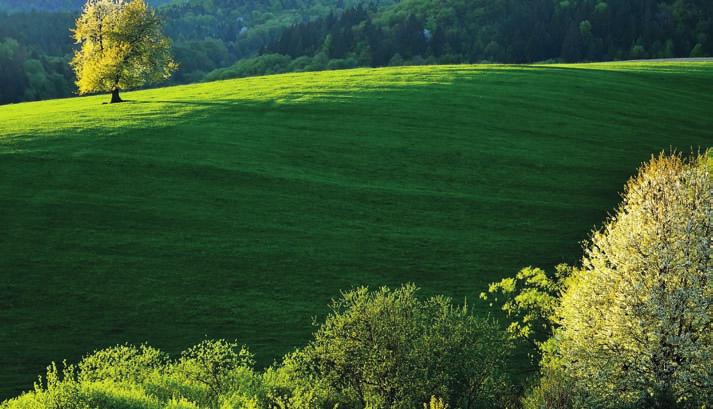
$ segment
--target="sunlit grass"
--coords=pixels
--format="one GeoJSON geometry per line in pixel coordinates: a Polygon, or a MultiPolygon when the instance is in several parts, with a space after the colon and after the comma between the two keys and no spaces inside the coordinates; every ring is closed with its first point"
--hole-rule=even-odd
{"type": "Polygon", "coordinates": [[[550,266],[561,261],[575,262],[580,255],[579,243],[618,201],[617,191],[641,162],[662,149],[710,146],[713,139],[713,63],[618,63],[532,66],[452,66],[367,69],[261,77],[125,93],[126,104],[102,105],[107,95],[0,107],[0,388],[0,397],[28,387],[50,360],[74,359],[93,349],[122,342],[148,342],[167,351],[179,351],[207,336],[237,338],[251,347],[263,365],[306,340],[313,316],[324,314],[328,299],[355,285],[395,285],[412,280],[428,294],[443,293],[473,302],[487,283],[527,265],[550,266]]]}

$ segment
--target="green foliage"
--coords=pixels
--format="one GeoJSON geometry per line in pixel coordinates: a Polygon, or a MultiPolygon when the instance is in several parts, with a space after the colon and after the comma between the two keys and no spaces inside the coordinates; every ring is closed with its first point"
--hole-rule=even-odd
{"type": "Polygon", "coordinates": [[[270,53],[278,53],[296,58],[326,52],[329,58],[354,58],[369,66],[405,65],[432,59],[440,63],[455,63],[493,61],[513,63],[553,60],[578,61],[676,57],[703,56],[712,54],[713,12],[710,2],[674,0],[597,2],[581,0],[556,2],[550,0],[514,1],[502,0],[405,0],[387,8],[354,8],[336,17],[330,15],[319,20],[304,22],[285,31],[265,49],[270,53]],[[696,42],[695,54],[690,51],[696,42]]]}
{"type": "Polygon", "coordinates": [[[447,298],[435,297],[422,301],[416,297],[416,286],[408,285],[395,290],[383,288],[373,292],[364,287],[346,293],[332,303],[330,314],[314,335],[314,339],[301,351],[299,358],[303,373],[313,382],[327,387],[330,398],[344,406],[356,408],[413,408],[437,394],[456,407],[469,408],[502,407],[510,393],[504,367],[509,351],[509,345],[494,323],[477,318],[465,307],[454,307],[447,298]]]}
{"type": "Polygon", "coordinates": [[[130,345],[121,345],[94,352],[96,353],[83,358],[79,365],[80,381],[98,381],[105,380],[117,382],[141,382],[157,370],[164,366],[168,358],[165,354],[154,348],[144,345],[137,347],[130,345]]]}
{"type": "Polygon", "coordinates": [[[48,368],[46,382],[35,385],[35,390],[0,405],[2,409],[28,408],[81,409],[242,408],[287,408],[302,409],[343,407],[396,408],[418,407],[431,396],[430,408],[447,409],[446,399],[434,398],[436,392],[450,400],[457,407],[503,407],[511,394],[503,369],[509,350],[504,334],[490,321],[478,319],[464,307],[455,307],[445,297],[433,297],[423,302],[415,297],[416,287],[409,285],[393,291],[384,288],[374,294],[362,289],[343,294],[341,301],[334,301],[333,310],[307,347],[285,356],[282,363],[259,373],[253,371],[253,356],[246,348],[224,340],[206,340],[184,351],[178,360],[170,360],[161,352],[151,347],[122,345],[95,352],[82,360],[77,367],[67,365],[61,374],[54,363],[48,368]]]}
{"type": "Polygon", "coordinates": [[[67,366],[60,372],[55,364],[49,365],[45,379],[37,383],[34,390],[0,405],[1,409],[25,409],[29,408],[58,409],[148,409],[241,408],[260,408],[258,401],[261,397],[261,380],[252,370],[253,361],[251,353],[245,348],[223,340],[206,340],[183,352],[179,360],[171,361],[163,352],[148,346],[121,345],[98,351],[86,357],[76,366],[67,366]]]}
{"type": "Polygon", "coordinates": [[[557,313],[560,327],[556,335],[556,357],[551,365],[561,370],[591,395],[589,399],[595,407],[620,407],[626,405],[667,408],[675,406],[696,408],[713,401],[711,362],[713,358],[713,312],[710,307],[713,296],[713,273],[710,242],[713,229],[713,195],[712,158],[706,153],[687,160],[680,155],[656,157],[642,167],[638,174],[627,183],[621,204],[602,229],[594,233],[583,260],[583,269],[571,276],[557,313]]]}
{"type": "MultiPolygon", "coordinates": [[[[81,47],[74,55],[71,64],[77,76],[77,85],[80,94],[115,91],[129,89],[168,79],[177,67],[170,54],[170,42],[161,32],[161,21],[154,11],[147,6],[144,0],[133,0],[119,2],[112,0],[89,0],[77,21],[73,33],[74,38],[81,47]]],[[[118,102],[112,97],[112,102],[118,102]]]]}
{"type": "Polygon", "coordinates": [[[433,396],[429,402],[423,405],[424,409],[448,409],[449,405],[445,403],[443,399],[433,396]]]}
{"type": "Polygon", "coordinates": [[[91,408],[112,409],[163,409],[165,406],[154,397],[150,396],[138,385],[131,383],[117,383],[107,380],[95,382],[82,382],[80,394],[75,397],[79,401],[78,397],[87,402],[87,406],[91,408]]]}
{"type": "Polygon", "coordinates": [[[502,308],[513,321],[508,330],[516,337],[531,338],[533,327],[541,326],[549,340],[535,343],[543,356],[540,362],[542,372],[540,382],[529,391],[523,402],[524,408],[704,408],[712,400],[711,389],[713,349],[711,300],[713,295],[710,239],[713,228],[713,155],[708,151],[687,160],[682,155],[660,156],[645,164],[636,176],[627,183],[620,206],[602,229],[593,233],[580,270],[558,265],[556,274],[550,278],[543,270],[528,268],[521,270],[515,278],[507,278],[490,285],[489,293],[506,295],[502,308]]]}
{"type": "Polygon", "coordinates": [[[73,21],[73,16],[65,13],[34,13],[15,15],[5,15],[0,12],[0,68],[0,104],[25,100],[32,100],[64,97],[72,94],[74,86],[73,74],[68,65],[72,43],[67,31],[73,21]]]}
{"type": "Polygon", "coordinates": [[[199,406],[194,403],[189,401],[184,398],[177,399],[172,397],[168,402],[165,407],[165,409],[199,409],[199,406]]]}
{"type": "MultiPolygon", "coordinates": [[[[553,298],[545,297],[551,338],[543,344],[542,375],[538,385],[529,392],[524,401],[525,408],[704,408],[712,400],[710,363],[713,356],[711,300],[713,296],[710,240],[713,229],[713,157],[708,151],[688,159],[679,154],[653,158],[626,184],[622,202],[601,230],[595,231],[585,251],[581,269],[575,270],[555,286],[559,294],[553,298]]],[[[506,279],[493,286],[506,294],[514,291],[513,279],[506,279]]],[[[519,308],[519,304],[510,300],[504,306],[505,311],[519,308]]]]}
{"type": "MultiPolygon", "coordinates": [[[[172,53],[180,66],[170,82],[183,83],[285,72],[313,71],[368,66],[443,64],[483,62],[516,63],[542,61],[592,61],[649,58],[702,57],[713,55],[713,3],[707,0],[622,0],[612,1],[576,0],[559,2],[550,0],[382,0],[375,2],[364,0],[238,1],[232,0],[153,1],[173,46],[172,53]],[[261,56],[288,56],[289,60],[265,64],[261,56]]],[[[62,2],[43,0],[0,0],[0,11],[9,2],[9,9],[25,12],[0,15],[0,41],[7,37],[17,40],[26,54],[22,57],[42,61],[51,86],[43,82],[29,84],[21,63],[0,76],[0,87],[13,88],[0,94],[0,103],[68,96],[77,92],[72,86],[75,80],[71,70],[60,69],[44,60],[61,59],[66,62],[73,48],[66,31],[72,26],[73,12],[81,8],[81,0],[62,2]],[[44,10],[66,10],[61,12],[26,12],[33,8],[44,10]]]]}
{"type": "Polygon", "coordinates": [[[291,69],[289,67],[291,60],[289,57],[276,54],[268,54],[255,58],[242,60],[230,67],[213,71],[206,75],[205,80],[212,81],[232,78],[236,78],[266,74],[274,74],[287,72],[291,69]]]}
{"type": "Polygon", "coordinates": [[[253,356],[245,347],[241,347],[236,343],[223,340],[206,340],[183,352],[180,360],[174,369],[186,379],[204,386],[208,389],[208,401],[214,406],[218,407],[220,397],[236,387],[236,383],[241,376],[235,376],[238,370],[251,368],[254,364],[253,356]]]}
{"type": "Polygon", "coordinates": [[[52,363],[47,369],[44,380],[40,377],[39,381],[34,384],[34,391],[28,392],[17,398],[1,403],[0,408],[5,409],[90,409],[90,407],[84,399],[82,393],[82,385],[77,379],[76,368],[72,365],[63,364],[62,370],[58,369],[56,364],[52,363]]]}
{"type": "Polygon", "coordinates": [[[262,390],[256,395],[261,397],[264,407],[306,409],[313,408],[332,408],[333,402],[329,395],[328,386],[323,382],[319,382],[305,375],[303,363],[303,355],[299,350],[287,354],[279,365],[275,365],[266,369],[261,375],[262,390]]]}
{"type": "MultiPolygon", "coordinates": [[[[47,11],[54,12],[73,11],[80,10],[82,6],[86,3],[86,0],[0,0],[0,10],[6,10],[14,13],[21,12],[35,12],[47,11]]],[[[147,2],[154,6],[171,2],[175,0],[148,0],[147,2]]]]}
{"type": "Polygon", "coordinates": [[[523,409],[577,409],[582,408],[581,402],[582,391],[577,389],[573,381],[560,370],[552,368],[547,368],[541,374],[536,385],[528,390],[522,401],[523,409]]]}
{"type": "Polygon", "coordinates": [[[695,58],[704,57],[706,56],[703,45],[701,43],[697,43],[693,48],[691,51],[690,56],[691,57],[695,58]]]}
{"type": "Polygon", "coordinates": [[[565,264],[556,265],[554,274],[549,275],[543,270],[539,268],[528,267],[519,271],[514,278],[505,278],[498,282],[489,284],[488,293],[481,293],[480,297],[484,300],[501,304],[501,310],[505,312],[510,321],[507,331],[515,339],[521,339],[532,343],[534,353],[531,357],[534,362],[539,362],[541,350],[545,341],[554,334],[557,322],[556,311],[559,306],[561,293],[565,287],[567,278],[572,274],[573,268],[565,264]]]}

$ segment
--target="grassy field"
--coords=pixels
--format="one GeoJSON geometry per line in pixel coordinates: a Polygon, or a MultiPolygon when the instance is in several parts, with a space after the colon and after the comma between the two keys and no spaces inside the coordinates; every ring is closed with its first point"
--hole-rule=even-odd
{"type": "Polygon", "coordinates": [[[142,91],[123,95],[130,103],[104,106],[105,96],[0,106],[0,399],[27,388],[50,360],[75,359],[94,349],[118,343],[146,341],[173,353],[208,336],[232,338],[248,344],[263,366],[309,338],[313,317],[322,317],[330,298],[356,285],[378,286],[414,282],[427,294],[442,293],[474,302],[487,283],[527,265],[551,266],[561,261],[574,262],[581,256],[580,242],[617,202],[619,190],[641,162],[662,149],[713,146],[713,63],[625,63],[617,64],[534,66],[442,66],[293,74],[142,91]]]}

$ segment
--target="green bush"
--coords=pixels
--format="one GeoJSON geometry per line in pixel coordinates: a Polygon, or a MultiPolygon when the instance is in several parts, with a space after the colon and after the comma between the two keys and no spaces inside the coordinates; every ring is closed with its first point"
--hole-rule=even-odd
{"type": "Polygon", "coordinates": [[[155,371],[165,366],[168,360],[167,355],[157,349],[144,345],[139,346],[125,345],[121,345],[98,351],[84,358],[79,365],[80,381],[98,381],[109,380],[117,382],[141,382],[155,371]]]}
{"type": "Polygon", "coordinates": [[[221,409],[279,408],[306,409],[345,407],[352,408],[421,408],[425,403],[433,408],[499,408],[511,401],[512,391],[504,369],[511,350],[507,335],[492,321],[477,318],[464,306],[455,306],[446,297],[417,298],[415,285],[408,285],[395,290],[385,288],[372,292],[365,288],[345,293],[332,304],[332,311],[306,347],[285,356],[281,363],[260,372],[255,372],[253,355],[238,343],[221,340],[206,340],[184,351],[178,359],[171,359],[161,351],[147,346],[120,345],[95,352],[85,357],[77,366],[67,365],[60,371],[54,364],[49,367],[45,379],[37,383],[35,390],[2,404],[1,409],[160,409],[164,408],[181,409],[210,408],[221,409]]]}
{"type": "Polygon", "coordinates": [[[247,377],[252,379],[252,367],[254,363],[253,355],[245,347],[241,347],[236,343],[223,340],[206,340],[183,352],[180,359],[173,367],[174,374],[191,383],[202,386],[205,391],[205,398],[201,399],[202,403],[212,407],[219,406],[221,397],[226,395],[244,385],[243,380],[247,377]]]}
{"type": "Polygon", "coordinates": [[[82,385],[77,381],[76,368],[72,365],[63,364],[63,369],[60,371],[54,362],[47,369],[46,375],[43,382],[42,378],[36,383],[32,392],[26,393],[15,399],[4,402],[0,407],[4,409],[89,409],[89,406],[82,396],[80,387],[82,385]]]}
{"type": "Polygon", "coordinates": [[[509,343],[507,337],[494,322],[477,318],[465,307],[454,306],[447,298],[436,296],[423,301],[416,297],[417,287],[408,285],[396,290],[382,289],[372,292],[365,287],[343,294],[342,298],[333,302],[331,313],[315,334],[312,342],[294,357],[301,374],[315,384],[326,388],[328,396],[337,403],[352,408],[417,408],[434,396],[440,396],[453,407],[466,408],[503,407],[511,395],[508,379],[505,375],[505,362],[509,355],[509,343]]]}
{"type": "Polygon", "coordinates": [[[80,394],[91,408],[112,409],[163,409],[164,405],[155,397],[148,395],[143,389],[138,386],[130,384],[118,384],[108,380],[97,382],[85,382],[81,384],[80,394]]]}
{"type": "Polygon", "coordinates": [[[176,399],[178,398],[171,398],[166,405],[164,409],[199,409],[199,406],[194,403],[189,401],[184,398],[176,399]]]}
{"type": "Polygon", "coordinates": [[[323,408],[331,408],[335,406],[334,396],[330,396],[329,386],[322,380],[315,379],[309,375],[305,376],[303,364],[303,354],[299,351],[285,355],[281,364],[267,369],[262,373],[263,403],[268,407],[300,409],[323,408]]]}
{"type": "Polygon", "coordinates": [[[577,406],[577,402],[583,400],[580,395],[576,390],[574,382],[560,371],[548,370],[539,380],[537,384],[527,392],[522,402],[523,409],[574,409],[581,406],[577,406]]]}

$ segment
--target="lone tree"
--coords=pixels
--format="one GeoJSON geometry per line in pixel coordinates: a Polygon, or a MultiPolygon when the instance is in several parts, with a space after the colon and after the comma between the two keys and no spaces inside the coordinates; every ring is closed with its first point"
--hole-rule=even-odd
{"type": "Polygon", "coordinates": [[[122,89],[134,88],[146,84],[168,79],[177,67],[170,54],[170,41],[161,33],[161,22],[154,10],[150,9],[144,0],[88,0],[81,15],[77,20],[73,35],[77,44],[81,44],[81,49],[75,52],[71,65],[76,73],[79,93],[111,92],[111,103],[123,102],[119,94],[122,89]]]}

